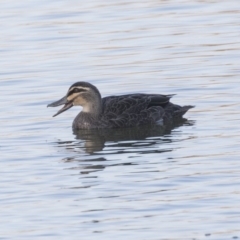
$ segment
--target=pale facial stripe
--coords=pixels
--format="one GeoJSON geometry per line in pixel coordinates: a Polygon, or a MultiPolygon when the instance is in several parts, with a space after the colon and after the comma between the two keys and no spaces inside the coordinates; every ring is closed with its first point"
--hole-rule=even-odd
{"type": "Polygon", "coordinates": [[[88,91],[89,90],[88,88],[80,87],[73,87],[70,89],[69,90],[67,94],[67,98],[69,101],[72,100],[79,95],[79,93],[88,91]],[[76,90],[80,90],[76,92],[74,92],[75,88],[76,90]]]}
{"type": "Polygon", "coordinates": [[[88,88],[78,87],[74,87],[70,89],[67,94],[68,96],[72,94],[77,93],[84,92],[90,90],[88,88]],[[77,90],[75,93],[74,90],[77,90]]]}
{"type": "Polygon", "coordinates": [[[73,90],[75,89],[84,90],[88,91],[89,89],[90,88],[80,87],[73,87],[69,89],[68,92],[69,93],[73,90]]]}

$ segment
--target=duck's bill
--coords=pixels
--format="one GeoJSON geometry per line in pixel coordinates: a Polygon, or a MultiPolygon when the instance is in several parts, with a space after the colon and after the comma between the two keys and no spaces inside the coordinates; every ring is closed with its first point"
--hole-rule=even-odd
{"type": "Polygon", "coordinates": [[[54,117],[67,110],[71,108],[73,105],[72,101],[68,101],[66,96],[61,99],[46,106],[49,107],[56,107],[62,105],[64,105],[63,108],[62,108],[54,115],[52,116],[54,117]]]}

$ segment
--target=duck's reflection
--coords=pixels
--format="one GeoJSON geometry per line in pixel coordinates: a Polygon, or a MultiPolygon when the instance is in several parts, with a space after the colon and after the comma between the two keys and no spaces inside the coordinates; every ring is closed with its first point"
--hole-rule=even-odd
{"type": "MultiPolygon", "coordinates": [[[[121,147],[125,146],[126,147],[136,146],[140,141],[143,146],[145,141],[148,146],[147,139],[152,138],[156,139],[165,135],[170,134],[173,129],[185,125],[194,125],[193,121],[189,121],[184,119],[180,122],[178,122],[173,125],[169,127],[155,126],[147,126],[134,128],[112,129],[92,129],[74,130],[73,133],[77,141],[59,141],[58,143],[61,147],[65,147],[67,150],[77,152],[78,149],[85,153],[92,154],[96,153],[101,154],[101,153],[106,145],[108,146],[121,147]]],[[[151,141],[151,144],[155,144],[158,142],[151,141]]],[[[172,140],[170,139],[165,138],[168,142],[172,140]]]]}
{"type": "Polygon", "coordinates": [[[170,127],[154,126],[147,126],[135,128],[115,129],[104,129],[78,130],[73,132],[77,141],[58,141],[59,146],[63,147],[74,155],[63,159],[64,162],[75,162],[82,163],[78,166],[74,166],[73,169],[81,169],[80,173],[85,174],[92,172],[103,170],[106,167],[121,165],[131,165],[135,164],[130,159],[135,154],[159,153],[173,150],[168,146],[170,145],[158,147],[162,144],[171,143],[173,139],[170,134],[173,129],[185,125],[193,125],[194,123],[185,119],[180,122],[176,123],[170,127]],[[112,163],[109,161],[106,162],[107,158],[112,158],[113,154],[121,158],[128,159],[128,161],[120,161],[112,163]]]}

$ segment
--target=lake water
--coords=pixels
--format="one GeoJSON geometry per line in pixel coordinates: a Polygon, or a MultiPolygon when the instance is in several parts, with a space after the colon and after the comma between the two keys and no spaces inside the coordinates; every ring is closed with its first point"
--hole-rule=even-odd
{"type": "Polygon", "coordinates": [[[1,1],[0,76],[0,125],[1,176],[0,187],[0,239],[54,239],[119,239],[161,240],[240,239],[240,105],[239,101],[240,85],[240,0],[217,1],[213,0],[139,1],[39,1],[9,1],[1,1]],[[181,105],[196,105],[186,115],[188,121],[165,133],[157,129],[121,130],[100,134],[95,132],[74,134],[71,127],[73,119],[81,109],[76,107],[52,119],[57,110],[45,106],[62,97],[70,85],[77,81],[88,81],[97,86],[103,96],[138,92],[170,94],[176,93],[172,101],[181,105]]]}

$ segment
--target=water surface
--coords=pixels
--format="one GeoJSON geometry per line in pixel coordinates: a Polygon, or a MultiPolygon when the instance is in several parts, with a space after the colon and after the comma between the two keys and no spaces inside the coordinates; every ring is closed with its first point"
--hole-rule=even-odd
{"type": "Polygon", "coordinates": [[[239,105],[240,53],[240,6],[238,0],[222,1],[120,1],[24,1],[18,2],[10,0],[1,2],[0,77],[1,94],[0,99],[0,130],[1,170],[0,193],[0,239],[153,239],[189,240],[194,239],[240,239],[240,193],[239,189],[240,179],[239,145],[240,141],[240,109],[239,105]],[[172,102],[183,105],[197,105],[186,114],[187,121],[166,132],[156,129],[126,130],[101,133],[89,132],[72,133],[71,122],[81,108],[73,108],[55,118],[51,117],[57,110],[45,108],[47,104],[62,97],[70,85],[77,81],[88,81],[97,86],[103,96],[137,92],[171,94],[176,92],[172,102]]]}

